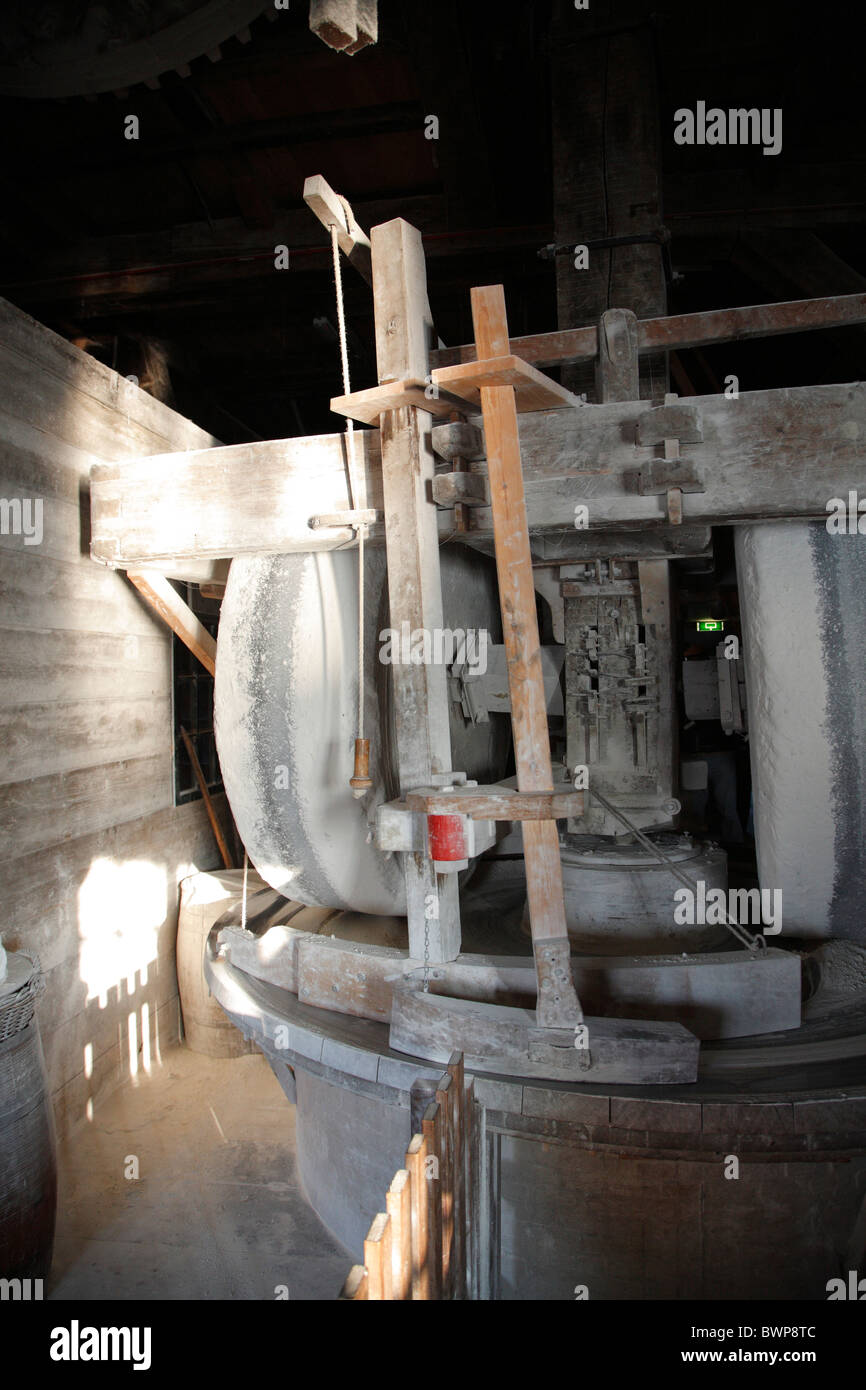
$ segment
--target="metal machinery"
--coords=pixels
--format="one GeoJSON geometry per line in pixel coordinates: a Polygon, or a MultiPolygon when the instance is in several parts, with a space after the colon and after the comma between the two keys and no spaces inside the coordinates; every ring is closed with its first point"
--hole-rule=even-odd
{"type": "Polygon", "coordinates": [[[261,1047],[296,1106],[301,1173],[312,1204],[346,1246],[356,1250],[410,1133],[413,1098],[459,1047],[484,1108],[484,1187],[489,1210],[485,1297],[569,1298],[578,1284],[595,1297],[814,1297],[863,1255],[866,1131],[863,815],[866,696],[861,679],[866,538],[827,531],[827,501],[866,487],[866,387],[860,384],[640,400],[640,361],[674,347],[865,321],[863,295],[640,321],[629,309],[608,309],[594,326],[511,340],[497,287],[472,290],[476,343],[448,350],[433,335],[420,234],[399,219],[364,234],[322,179],[311,179],[304,196],[356,266],[373,279],[379,386],[335,399],[334,411],[368,428],[345,434],[242,445],[95,468],[92,493],[93,557],[127,571],[206,576],[211,565],[232,557],[215,662],[217,739],[230,803],[253,864],[273,890],[250,898],[244,928],[230,913],[212,931],[206,968],[212,990],[231,1018],[261,1047]],[[682,833],[671,561],[708,557],[713,526],[735,527],[746,670],[720,652],[711,693],[732,729],[750,729],[760,888],[783,894],[784,926],[738,915],[720,849],[682,833]],[[489,632],[485,670],[466,647],[413,661],[415,634],[489,632]],[[544,372],[593,362],[598,401],[588,405],[544,372]],[[677,922],[675,893],[714,891],[726,910],[677,922]],[[360,720],[372,751],[368,785],[349,786],[360,720]],[[410,647],[408,660],[379,660],[386,629],[410,647]],[[359,535],[364,543],[363,667],[359,667],[359,535]]]}

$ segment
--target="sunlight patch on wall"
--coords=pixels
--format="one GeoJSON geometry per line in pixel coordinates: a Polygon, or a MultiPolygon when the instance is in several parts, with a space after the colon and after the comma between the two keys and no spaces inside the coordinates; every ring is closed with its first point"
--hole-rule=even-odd
{"type": "Polygon", "coordinates": [[[143,972],[142,983],[147,979],[147,966],[157,959],[159,931],[166,919],[168,881],[165,868],[143,861],[116,862],[108,857],[94,860],[79,892],[80,977],[86,986],[88,1000],[97,998],[100,1008],[106,1008],[109,990],[126,981],[128,995],[135,993],[137,972],[143,972]]]}

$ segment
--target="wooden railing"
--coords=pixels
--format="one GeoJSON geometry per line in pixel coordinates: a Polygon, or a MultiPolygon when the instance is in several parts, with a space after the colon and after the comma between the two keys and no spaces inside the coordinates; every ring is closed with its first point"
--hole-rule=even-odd
{"type": "Polygon", "coordinates": [[[454,1053],[423,1115],[421,1130],[412,1137],[406,1153],[405,1166],[396,1173],[386,1196],[386,1209],[374,1218],[364,1244],[364,1264],[353,1266],[339,1297],[349,1301],[425,1301],[470,1299],[479,1297],[480,1249],[480,1147],[478,1143],[473,1081],[466,1082],[462,1054],[454,1053]]]}

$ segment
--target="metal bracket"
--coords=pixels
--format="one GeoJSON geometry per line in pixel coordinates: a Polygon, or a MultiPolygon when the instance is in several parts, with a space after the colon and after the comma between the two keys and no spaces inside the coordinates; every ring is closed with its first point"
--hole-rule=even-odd
{"type": "Polygon", "coordinates": [[[313,530],[349,527],[355,529],[365,526],[381,524],[384,520],[383,512],[373,509],[364,509],[360,510],[348,510],[336,513],[315,515],[309,518],[308,525],[313,530]]]}

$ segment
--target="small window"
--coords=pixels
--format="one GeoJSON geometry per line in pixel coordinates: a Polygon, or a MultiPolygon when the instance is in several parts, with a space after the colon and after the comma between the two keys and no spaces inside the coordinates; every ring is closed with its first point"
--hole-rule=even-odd
{"type": "MultiPolygon", "coordinates": [[[[197,658],[177,636],[173,636],[172,658],[173,668],[174,767],[175,805],[181,805],[201,797],[201,791],[181,734],[181,728],[186,730],[198,758],[209,792],[215,794],[223,789],[222,777],[216,750],[213,725],[214,680],[197,658]]],[[[172,580],[172,584],[205,628],[216,638],[220,606],[220,600],[202,597],[198,585],[172,580]]]]}

